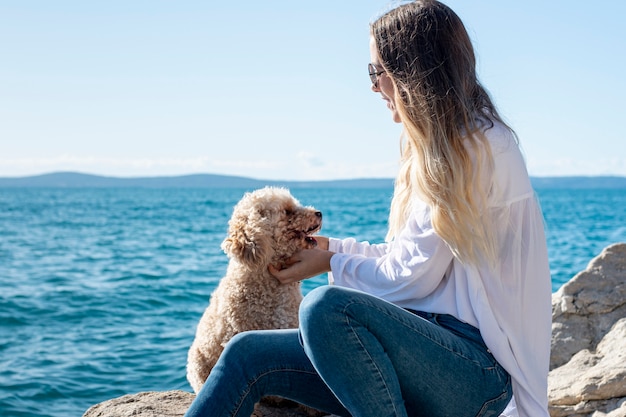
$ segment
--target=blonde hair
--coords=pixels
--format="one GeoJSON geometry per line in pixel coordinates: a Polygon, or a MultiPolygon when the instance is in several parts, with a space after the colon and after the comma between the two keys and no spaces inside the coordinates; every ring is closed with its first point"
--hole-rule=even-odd
{"type": "Polygon", "coordinates": [[[488,178],[493,169],[493,158],[484,132],[497,121],[504,124],[488,94],[477,79],[475,56],[469,35],[459,17],[449,8],[440,2],[429,0],[418,0],[398,7],[388,12],[372,23],[371,32],[376,44],[381,64],[395,87],[395,105],[403,125],[400,168],[396,181],[389,219],[388,241],[392,240],[405,225],[415,196],[425,201],[431,209],[431,219],[434,230],[449,246],[457,258],[464,262],[475,264],[483,260],[492,264],[496,261],[498,244],[493,225],[484,220],[483,212],[487,207],[488,189],[480,183],[488,178]]]}

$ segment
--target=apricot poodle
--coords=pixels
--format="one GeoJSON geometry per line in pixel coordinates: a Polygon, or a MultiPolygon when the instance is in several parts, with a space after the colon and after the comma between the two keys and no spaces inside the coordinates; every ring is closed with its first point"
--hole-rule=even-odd
{"type": "Polygon", "coordinates": [[[245,194],[235,207],[229,223],[228,235],[221,246],[230,259],[226,274],[210,297],[210,302],[198,324],[195,338],[188,353],[187,378],[196,393],[200,390],[227,343],[235,334],[248,330],[298,328],[298,310],[302,297],[300,283],[282,284],[268,272],[268,265],[281,265],[297,251],[303,248],[313,248],[317,243],[311,235],[320,230],[322,222],[322,213],[313,208],[303,206],[284,188],[267,187],[245,194]]]}

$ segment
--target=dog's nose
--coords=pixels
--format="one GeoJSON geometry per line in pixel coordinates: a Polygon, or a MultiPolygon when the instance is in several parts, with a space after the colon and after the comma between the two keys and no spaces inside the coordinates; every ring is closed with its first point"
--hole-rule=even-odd
{"type": "Polygon", "coordinates": [[[321,219],[322,217],[322,213],[321,211],[317,211],[316,210],[315,215],[321,219]]]}

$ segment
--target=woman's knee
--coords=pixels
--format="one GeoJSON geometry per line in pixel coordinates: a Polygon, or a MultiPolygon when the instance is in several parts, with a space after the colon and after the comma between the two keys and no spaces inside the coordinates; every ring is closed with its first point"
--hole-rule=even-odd
{"type": "Polygon", "coordinates": [[[315,288],[304,297],[300,307],[300,321],[327,315],[334,309],[343,305],[346,298],[346,290],[345,288],[328,285],[315,288]]]}
{"type": "Polygon", "coordinates": [[[278,358],[283,361],[293,356],[292,352],[293,346],[300,347],[297,329],[284,330],[256,330],[246,331],[236,334],[227,344],[218,362],[219,365],[226,366],[230,371],[237,370],[242,374],[249,375],[256,375],[281,364],[276,362],[278,358]]]}
{"type": "Polygon", "coordinates": [[[259,352],[259,335],[258,331],[247,331],[235,334],[225,346],[222,355],[225,359],[239,364],[241,361],[245,361],[251,356],[249,353],[259,352]]]}
{"type": "Polygon", "coordinates": [[[300,307],[300,331],[304,334],[314,333],[319,335],[334,328],[341,322],[345,322],[346,311],[348,306],[354,302],[354,297],[356,293],[352,290],[346,288],[333,286],[321,286],[308,293],[303,300],[300,307]]]}

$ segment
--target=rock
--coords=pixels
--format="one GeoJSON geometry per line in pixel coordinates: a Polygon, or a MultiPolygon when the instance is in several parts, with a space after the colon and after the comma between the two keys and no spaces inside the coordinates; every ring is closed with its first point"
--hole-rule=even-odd
{"type": "Polygon", "coordinates": [[[574,355],[571,360],[564,365],[551,371],[549,377],[549,383],[550,387],[549,396],[552,417],[568,416],[590,414],[599,410],[612,410],[617,407],[617,403],[623,403],[626,399],[626,318],[618,321],[602,340],[594,351],[584,349],[574,355]]]}
{"type": "Polygon", "coordinates": [[[604,249],[601,254],[590,262],[586,270],[579,273],[557,291],[552,297],[553,320],[552,329],[551,361],[550,369],[560,366],[570,360],[574,354],[584,349],[593,349],[616,322],[621,318],[626,317],[626,243],[618,243],[604,249]]]}
{"type": "Polygon", "coordinates": [[[178,417],[182,417],[196,396],[188,392],[178,391],[154,392],[144,392],[136,394],[131,394],[109,400],[91,407],[84,413],[83,417],[178,417]]]}
{"type": "Polygon", "coordinates": [[[551,368],[549,376],[549,404],[551,417],[626,417],[626,244],[620,243],[608,247],[596,258],[592,260],[586,270],[581,272],[554,294],[552,300],[553,314],[551,368]]]}
{"type": "MultiPolygon", "coordinates": [[[[183,417],[195,397],[192,393],[178,390],[161,392],[145,392],[127,395],[100,403],[91,407],[84,413],[83,417],[183,417]]],[[[315,412],[294,406],[274,406],[258,403],[251,417],[305,417],[320,416],[320,412],[315,412]]]]}

